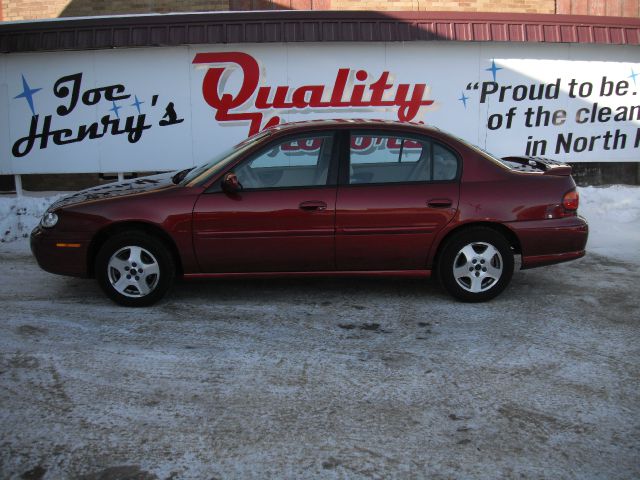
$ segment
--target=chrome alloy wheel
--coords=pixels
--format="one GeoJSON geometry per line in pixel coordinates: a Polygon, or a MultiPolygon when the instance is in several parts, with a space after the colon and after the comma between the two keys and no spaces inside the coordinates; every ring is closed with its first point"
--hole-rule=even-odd
{"type": "Polygon", "coordinates": [[[113,288],[119,293],[128,297],[144,297],[153,291],[157,285],[160,278],[160,268],[157,259],[147,250],[138,246],[125,246],[116,251],[110,258],[108,264],[108,278],[113,288]]]}
{"type": "Polygon", "coordinates": [[[466,245],[457,253],[453,265],[453,274],[456,281],[459,286],[468,292],[477,293],[486,291],[492,288],[501,278],[503,271],[503,261],[500,253],[494,246],[489,243],[481,242],[474,242],[466,245]]]}

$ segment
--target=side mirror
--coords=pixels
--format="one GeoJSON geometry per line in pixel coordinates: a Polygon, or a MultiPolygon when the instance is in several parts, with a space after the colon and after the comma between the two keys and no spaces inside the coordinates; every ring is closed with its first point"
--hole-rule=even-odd
{"type": "Polygon", "coordinates": [[[242,184],[239,181],[237,175],[233,172],[228,172],[224,177],[221,185],[223,190],[227,193],[236,193],[242,190],[243,188],[242,184]]]}

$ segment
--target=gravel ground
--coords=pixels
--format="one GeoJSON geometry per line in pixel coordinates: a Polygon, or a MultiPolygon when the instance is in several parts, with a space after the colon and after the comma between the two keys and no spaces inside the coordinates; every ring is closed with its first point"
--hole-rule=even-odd
{"type": "Polygon", "coordinates": [[[0,309],[0,478],[112,480],[252,478],[577,478],[628,479],[640,477],[640,310],[638,304],[639,266],[592,254],[572,263],[515,273],[512,285],[497,299],[485,305],[458,304],[431,283],[415,280],[357,280],[207,281],[178,284],[164,302],[143,311],[113,306],[91,281],[54,276],[41,271],[26,253],[0,252],[0,309]]]}

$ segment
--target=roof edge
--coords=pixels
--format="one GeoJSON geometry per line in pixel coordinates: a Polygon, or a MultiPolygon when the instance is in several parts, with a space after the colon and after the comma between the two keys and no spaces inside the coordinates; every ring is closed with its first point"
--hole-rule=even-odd
{"type": "Polygon", "coordinates": [[[359,42],[434,41],[473,41],[620,44],[640,45],[640,19],[621,17],[472,12],[378,11],[323,11],[271,10],[239,12],[235,11],[180,13],[67,18],[1,23],[0,28],[0,53],[71,50],[229,43],[316,42],[359,42]]]}

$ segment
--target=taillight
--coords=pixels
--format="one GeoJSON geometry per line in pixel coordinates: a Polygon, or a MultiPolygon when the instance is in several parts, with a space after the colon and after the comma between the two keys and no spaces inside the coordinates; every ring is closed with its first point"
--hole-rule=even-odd
{"type": "Polygon", "coordinates": [[[565,194],[562,201],[562,204],[565,209],[571,211],[577,211],[579,204],[579,194],[575,189],[566,193],[565,194]]]}
{"type": "Polygon", "coordinates": [[[563,196],[561,204],[552,204],[547,206],[545,214],[545,218],[550,219],[576,216],[579,203],[579,195],[576,189],[568,192],[563,196]]]}

